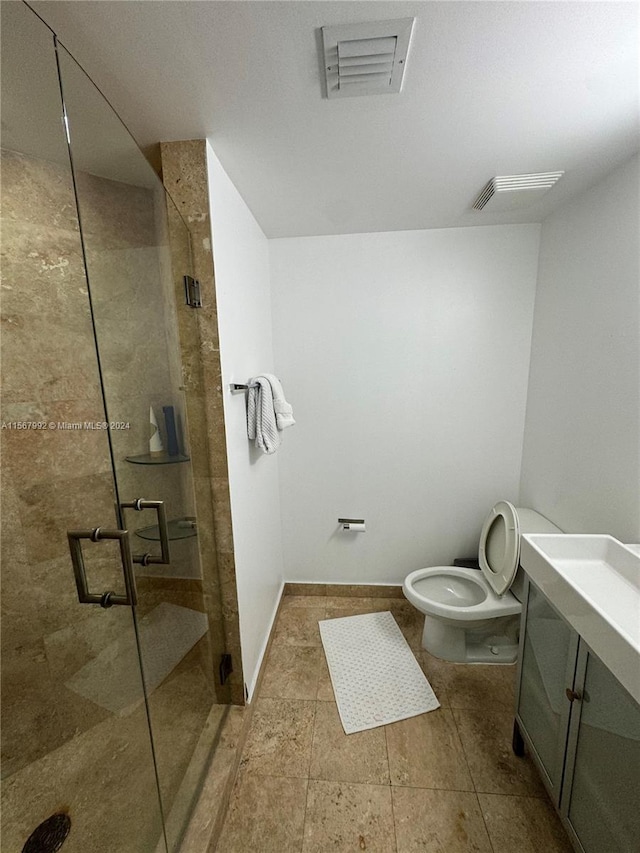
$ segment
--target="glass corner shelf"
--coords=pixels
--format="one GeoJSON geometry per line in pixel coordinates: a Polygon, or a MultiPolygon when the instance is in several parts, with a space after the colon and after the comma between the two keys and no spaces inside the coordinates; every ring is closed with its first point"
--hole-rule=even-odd
{"type": "Polygon", "coordinates": [[[157,456],[153,456],[148,453],[143,455],[125,457],[126,461],[136,464],[149,465],[162,465],[186,462],[190,461],[190,457],[183,454],[178,454],[174,455],[164,454],[157,456]]]}
{"type": "MultiPolygon", "coordinates": [[[[167,521],[168,538],[171,541],[189,538],[197,536],[197,523],[195,517],[184,517],[167,521]]],[[[136,530],[135,533],[140,538],[148,540],[159,541],[160,539],[159,529],[157,525],[154,525],[136,530]]]]}

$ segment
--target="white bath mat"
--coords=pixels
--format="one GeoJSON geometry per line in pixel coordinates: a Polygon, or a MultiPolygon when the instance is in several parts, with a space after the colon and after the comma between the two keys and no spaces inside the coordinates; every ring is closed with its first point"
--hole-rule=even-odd
{"type": "Polygon", "coordinates": [[[391,613],[389,611],[320,621],[319,626],[339,713],[344,730],[348,734],[384,725],[437,709],[440,705],[431,687],[391,613]]]}
{"type": "MultiPolygon", "coordinates": [[[[132,626],[127,625],[121,636],[107,646],[93,659],[86,664],[65,683],[68,688],[112,712],[122,714],[132,710],[143,700],[138,651],[132,626]]],[[[165,679],[208,630],[207,614],[167,602],[162,602],[138,621],[138,633],[147,688],[149,695],[165,679]]]]}

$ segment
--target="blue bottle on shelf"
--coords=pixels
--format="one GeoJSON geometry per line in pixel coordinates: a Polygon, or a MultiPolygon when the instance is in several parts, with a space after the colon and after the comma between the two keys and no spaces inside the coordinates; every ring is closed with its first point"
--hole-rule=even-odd
{"type": "Polygon", "coordinates": [[[175,414],[173,406],[163,406],[163,411],[165,422],[165,426],[167,438],[167,452],[169,456],[176,456],[180,454],[176,426],[175,414]]]}

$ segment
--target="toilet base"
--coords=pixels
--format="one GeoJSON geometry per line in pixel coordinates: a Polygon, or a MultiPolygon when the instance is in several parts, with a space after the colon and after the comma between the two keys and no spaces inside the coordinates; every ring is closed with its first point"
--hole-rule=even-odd
{"type": "Polygon", "coordinates": [[[486,620],[485,624],[475,622],[473,628],[464,628],[439,618],[425,615],[425,619],[421,646],[431,654],[444,660],[460,663],[513,664],[517,658],[519,617],[508,617],[486,620]]]}

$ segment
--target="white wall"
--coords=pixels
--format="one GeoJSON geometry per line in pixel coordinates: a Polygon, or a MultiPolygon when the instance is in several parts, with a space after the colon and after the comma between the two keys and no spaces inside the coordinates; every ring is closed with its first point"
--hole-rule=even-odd
{"type": "Polygon", "coordinates": [[[498,498],[516,501],[518,494],[539,237],[537,224],[270,240],[275,365],[298,423],[286,433],[279,460],[286,580],[354,583],[401,582],[409,570],[424,566],[450,563],[454,557],[476,554],[481,524],[489,508],[498,498]],[[338,529],[338,516],[365,517],[369,532],[351,535],[338,529]]]}
{"type": "Polygon", "coordinates": [[[541,242],[520,499],[541,511],[567,532],[611,533],[623,541],[640,541],[640,317],[638,196],[640,179],[637,156],[610,176],[554,213],[543,223],[541,242]]]}
{"type": "Polygon", "coordinates": [[[228,462],[244,675],[251,694],[282,587],[283,568],[277,456],[267,456],[256,451],[247,438],[245,398],[243,393],[231,394],[228,388],[230,382],[244,383],[253,375],[273,371],[268,241],[246,205],[221,166],[210,145],[207,145],[209,185],[214,256],[228,462]]]}

